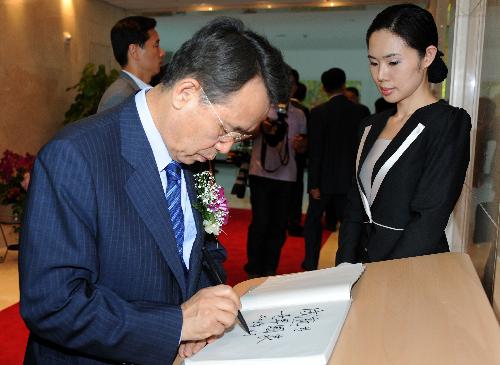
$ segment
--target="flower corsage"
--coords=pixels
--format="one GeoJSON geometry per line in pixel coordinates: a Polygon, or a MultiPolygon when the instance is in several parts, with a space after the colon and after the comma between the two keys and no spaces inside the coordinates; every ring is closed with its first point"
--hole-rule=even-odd
{"type": "Polygon", "coordinates": [[[224,191],[223,187],[217,184],[213,175],[208,170],[200,173],[194,174],[195,186],[197,193],[198,201],[194,206],[201,214],[203,221],[203,225],[206,233],[218,236],[221,231],[223,225],[227,224],[229,212],[227,201],[224,195],[224,191]]]}

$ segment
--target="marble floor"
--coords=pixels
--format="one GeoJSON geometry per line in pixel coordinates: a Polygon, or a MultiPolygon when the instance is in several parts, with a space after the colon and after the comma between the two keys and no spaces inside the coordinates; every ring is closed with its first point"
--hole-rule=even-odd
{"type": "MultiPolygon", "coordinates": [[[[18,271],[17,266],[18,252],[10,249],[5,256],[5,245],[2,237],[0,237],[0,256],[5,258],[4,262],[0,262],[0,310],[5,308],[19,301],[18,271]]],[[[237,176],[238,170],[235,166],[222,163],[218,163],[216,167],[218,171],[216,178],[219,184],[223,186],[226,192],[226,197],[228,198],[229,206],[235,208],[250,209],[249,192],[248,187],[244,199],[238,198],[230,193],[233,184],[237,176]]],[[[337,249],[337,232],[333,232],[321,250],[319,268],[324,268],[333,266],[334,256],[337,249]]],[[[6,231],[7,235],[7,240],[9,244],[16,241],[15,233],[8,230],[12,227],[4,225],[3,227],[6,231]]],[[[303,209],[307,209],[307,198],[304,194],[304,200],[303,209]]]]}
{"type": "MultiPolygon", "coordinates": [[[[0,310],[5,308],[19,301],[18,271],[17,267],[18,251],[9,251],[3,263],[0,263],[0,310]]],[[[4,244],[2,242],[0,245],[4,244]]]]}

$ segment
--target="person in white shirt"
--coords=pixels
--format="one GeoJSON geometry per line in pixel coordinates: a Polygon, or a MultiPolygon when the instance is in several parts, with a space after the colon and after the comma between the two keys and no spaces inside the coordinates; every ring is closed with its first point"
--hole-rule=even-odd
{"type": "Polygon", "coordinates": [[[247,251],[247,262],[244,267],[250,278],[254,277],[275,275],[278,267],[282,247],[286,239],[288,215],[293,196],[293,190],[297,177],[296,152],[303,153],[306,147],[306,118],[303,111],[289,103],[287,107],[285,120],[286,126],[286,131],[277,144],[271,142],[269,133],[278,122],[280,109],[272,108],[268,115],[268,119],[261,124],[260,132],[254,140],[249,170],[249,183],[251,196],[252,220],[248,228],[247,251]]]}

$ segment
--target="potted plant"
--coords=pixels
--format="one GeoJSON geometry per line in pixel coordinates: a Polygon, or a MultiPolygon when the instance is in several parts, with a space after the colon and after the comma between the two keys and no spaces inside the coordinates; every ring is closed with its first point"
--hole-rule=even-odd
{"type": "Polygon", "coordinates": [[[72,122],[94,114],[96,113],[101,97],[112,82],[116,80],[119,74],[118,70],[112,69],[109,74],[107,74],[104,65],[99,65],[96,72],[95,69],[95,65],[89,62],[83,69],[81,78],[77,84],[66,89],[68,91],[76,89],[78,92],[73,103],[65,114],[64,124],[72,122]]]}

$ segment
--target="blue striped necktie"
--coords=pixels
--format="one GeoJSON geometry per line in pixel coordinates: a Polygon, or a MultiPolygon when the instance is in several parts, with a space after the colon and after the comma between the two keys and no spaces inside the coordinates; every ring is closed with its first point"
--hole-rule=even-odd
{"type": "Polygon", "coordinates": [[[172,161],[166,166],[167,179],[166,198],[169,212],[176,240],[178,254],[184,267],[183,252],[184,230],[184,218],[181,203],[181,168],[178,162],[172,161]]]}

